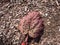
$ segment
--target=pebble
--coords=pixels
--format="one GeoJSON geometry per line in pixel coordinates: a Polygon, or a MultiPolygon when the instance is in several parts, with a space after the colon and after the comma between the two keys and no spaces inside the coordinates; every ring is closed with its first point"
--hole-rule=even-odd
{"type": "Polygon", "coordinates": [[[45,17],[49,16],[48,15],[48,13],[45,13],[45,17]]]}
{"type": "Polygon", "coordinates": [[[60,32],[60,27],[59,30],[60,32]]]}
{"type": "Polygon", "coordinates": [[[60,32],[60,26],[58,26],[59,30],[60,32]]]}
{"type": "Polygon", "coordinates": [[[7,38],[9,38],[11,33],[11,31],[10,29],[7,35],[7,38]]]}
{"type": "Polygon", "coordinates": [[[0,25],[2,26],[0,27],[4,29],[6,27],[4,25],[0,25]]]}
{"type": "Polygon", "coordinates": [[[49,19],[47,19],[47,25],[51,25],[49,24],[51,23],[49,19]]]}
{"type": "Polygon", "coordinates": [[[19,37],[17,36],[15,36],[15,39],[19,40],[19,37]]]}
{"type": "Polygon", "coordinates": [[[33,45],[35,44],[30,44],[33,45]]]}
{"type": "Polygon", "coordinates": [[[11,22],[10,27],[10,28],[14,28],[13,24],[11,22]]]}
{"type": "Polygon", "coordinates": [[[52,17],[49,17],[50,20],[52,17]]]}
{"type": "Polygon", "coordinates": [[[4,17],[1,17],[2,20],[4,17]]]}
{"type": "Polygon", "coordinates": [[[49,26],[51,22],[49,21],[47,23],[49,26]]]}
{"type": "Polygon", "coordinates": [[[46,13],[40,12],[40,15],[41,13],[43,17],[47,17],[48,15],[48,13],[46,13]]]}
{"type": "Polygon", "coordinates": [[[9,19],[13,18],[11,17],[13,16],[9,16],[9,19]]]}
{"type": "Polygon", "coordinates": [[[26,5],[25,7],[25,11],[27,11],[28,7],[26,5]]]}

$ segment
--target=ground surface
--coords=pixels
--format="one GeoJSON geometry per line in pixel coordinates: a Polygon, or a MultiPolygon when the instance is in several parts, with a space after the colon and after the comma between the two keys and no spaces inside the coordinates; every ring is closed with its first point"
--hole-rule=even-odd
{"type": "Polygon", "coordinates": [[[29,11],[34,10],[40,11],[42,17],[44,21],[44,26],[45,26],[43,35],[41,37],[38,43],[34,41],[31,42],[30,45],[60,45],[60,0],[22,0],[15,2],[17,1],[13,2],[15,1],[11,2],[13,1],[7,1],[7,2],[3,0],[1,1],[0,2],[0,41],[1,45],[20,45],[21,41],[22,41],[22,37],[20,31],[15,27],[17,27],[20,20],[20,18],[21,18],[26,15],[29,11]]]}

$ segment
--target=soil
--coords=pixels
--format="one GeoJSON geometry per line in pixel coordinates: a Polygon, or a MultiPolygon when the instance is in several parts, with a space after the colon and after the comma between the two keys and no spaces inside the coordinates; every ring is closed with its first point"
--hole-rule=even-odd
{"type": "Polygon", "coordinates": [[[60,0],[17,0],[19,1],[15,0],[8,0],[10,1],[6,0],[0,0],[0,41],[1,45],[20,45],[23,39],[23,37],[18,28],[17,27],[20,21],[20,19],[26,15],[27,15],[28,12],[33,11],[39,11],[40,12],[42,17],[44,21],[44,31],[41,37],[37,40],[39,40],[37,43],[35,39],[31,40],[32,41],[28,44],[31,45],[60,45],[60,0]]]}

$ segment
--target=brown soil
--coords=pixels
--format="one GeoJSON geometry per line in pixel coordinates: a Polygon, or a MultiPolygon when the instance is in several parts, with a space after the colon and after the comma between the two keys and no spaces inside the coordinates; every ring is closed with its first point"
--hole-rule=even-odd
{"type": "Polygon", "coordinates": [[[60,45],[60,0],[21,0],[16,2],[16,1],[11,2],[11,0],[9,1],[5,0],[7,1],[1,0],[0,3],[0,41],[1,45],[20,45],[23,39],[23,37],[20,32],[16,27],[18,26],[20,19],[21,18],[26,15],[29,11],[34,11],[35,10],[40,12],[42,17],[44,21],[44,28],[45,26],[44,31],[44,32],[42,36],[40,38],[39,42],[36,42],[36,39],[35,41],[33,40],[28,44],[33,45],[60,45]]]}

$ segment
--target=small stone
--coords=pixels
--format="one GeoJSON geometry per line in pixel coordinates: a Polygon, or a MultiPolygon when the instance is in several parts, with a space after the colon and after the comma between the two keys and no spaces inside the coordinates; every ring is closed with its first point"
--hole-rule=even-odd
{"type": "Polygon", "coordinates": [[[11,22],[10,27],[10,28],[14,28],[13,24],[11,22]]]}
{"type": "Polygon", "coordinates": [[[19,25],[17,24],[13,25],[16,27],[19,25]]]}
{"type": "Polygon", "coordinates": [[[45,17],[48,16],[48,13],[45,13],[45,17]]]}
{"type": "Polygon", "coordinates": [[[19,37],[17,36],[15,36],[15,39],[19,40],[19,37]]]}
{"type": "Polygon", "coordinates": [[[49,17],[50,20],[52,17],[49,17]]]}
{"type": "Polygon", "coordinates": [[[35,44],[30,44],[33,45],[35,44]]]}
{"type": "Polygon", "coordinates": [[[9,16],[9,20],[11,17],[13,16],[9,16]]]}
{"type": "Polygon", "coordinates": [[[13,13],[11,10],[10,13],[13,13]]]}
{"type": "Polygon", "coordinates": [[[6,27],[4,25],[0,25],[2,26],[0,27],[4,29],[6,27]]]}
{"type": "Polygon", "coordinates": [[[58,26],[59,30],[60,32],[60,26],[58,26]]]}
{"type": "Polygon", "coordinates": [[[26,12],[28,7],[26,6],[25,6],[25,10],[26,12]]]}
{"type": "Polygon", "coordinates": [[[59,30],[60,32],[60,29],[59,30]]]}
{"type": "Polygon", "coordinates": [[[3,19],[5,17],[0,17],[3,19]]]}
{"type": "Polygon", "coordinates": [[[51,22],[49,21],[47,23],[49,26],[51,22]]]}

